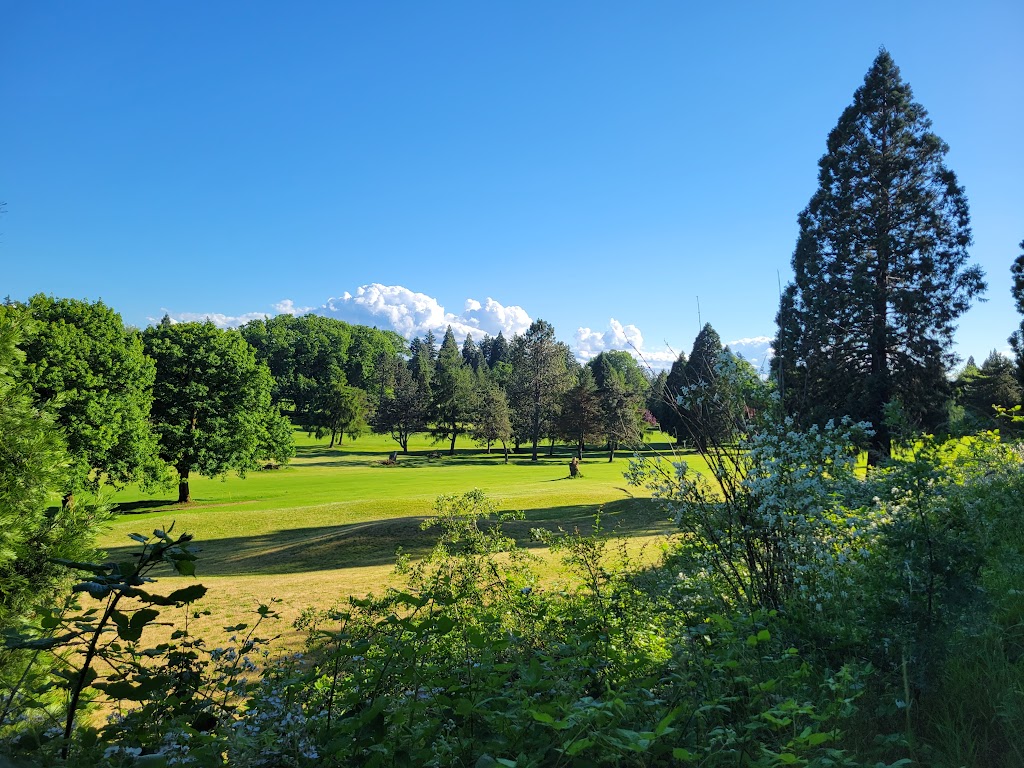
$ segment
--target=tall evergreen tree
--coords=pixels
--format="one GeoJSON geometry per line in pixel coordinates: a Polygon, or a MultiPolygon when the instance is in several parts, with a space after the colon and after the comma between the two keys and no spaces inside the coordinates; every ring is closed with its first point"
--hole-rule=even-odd
{"type": "Polygon", "coordinates": [[[489,349],[487,360],[489,368],[494,369],[500,362],[508,362],[509,358],[509,344],[500,330],[498,335],[493,339],[489,349]]]}
{"type": "Polygon", "coordinates": [[[603,358],[599,363],[599,375],[594,376],[603,382],[598,391],[602,416],[602,426],[609,450],[609,462],[613,462],[616,451],[622,443],[639,442],[642,434],[642,424],[641,415],[643,402],[641,396],[626,385],[623,375],[612,366],[609,359],[603,358]]]}
{"type": "Polygon", "coordinates": [[[688,359],[685,352],[681,352],[670,368],[666,378],[664,394],[660,408],[656,415],[663,431],[674,436],[679,443],[687,437],[686,428],[682,419],[682,407],[678,399],[681,395],[686,383],[685,375],[688,359]]]}
{"type": "Polygon", "coordinates": [[[436,441],[450,440],[449,455],[454,455],[457,436],[468,429],[475,408],[472,371],[463,359],[452,330],[449,325],[438,353],[432,388],[432,432],[436,441]]]}
{"type": "MultiPolygon", "coordinates": [[[[1011,273],[1014,282],[1011,291],[1018,313],[1024,315],[1024,239],[1019,246],[1022,252],[1015,260],[1011,267],[1011,273]]],[[[1019,328],[1010,336],[1009,342],[1015,354],[1017,377],[1020,384],[1024,388],[1024,319],[1019,328]]]]}
{"type": "Polygon", "coordinates": [[[436,340],[432,331],[428,331],[426,337],[422,340],[417,337],[410,344],[411,357],[409,363],[410,368],[420,390],[430,399],[432,395],[432,386],[437,360],[436,340]]]}
{"type": "Polygon", "coordinates": [[[899,400],[905,412],[927,428],[943,420],[948,392],[946,372],[956,359],[951,350],[955,321],[985,288],[981,269],[967,264],[971,235],[967,202],[953,172],[943,165],[948,146],[934,133],[924,108],[912,100],[912,93],[889,54],[882,49],[829,137],[827,152],[819,162],[819,187],[799,217],[800,232],[793,258],[794,280],[785,290],[779,308],[774,367],[788,410],[810,423],[844,415],[872,422],[875,430],[870,457],[874,462],[890,453],[890,439],[883,417],[887,403],[899,400]]]}
{"type": "Polygon", "coordinates": [[[993,429],[1010,427],[1009,423],[1001,424],[992,406],[1012,407],[1021,403],[1021,388],[1016,378],[1015,364],[994,349],[979,368],[975,368],[973,372],[966,368],[959,381],[961,391],[959,399],[965,410],[966,422],[975,429],[993,429]]]}
{"type": "Polygon", "coordinates": [[[501,442],[506,464],[508,460],[508,449],[507,444],[511,437],[512,431],[510,412],[505,392],[494,382],[485,378],[480,380],[480,388],[477,399],[478,405],[473,422],[472,432],[474,439],[486,446],[486,450],[489,454],[493,442],[501,442]]]}
{"type": "Polygon", "coordinates": [[[559,435],[576,446],[577,456],[582,459],[587,437],[594,437],[602,433],[603,423],[602,405],[592,368],[588,365],[579,369],[576,384],[563,395],[563,403],[558,423],[559,435]]]}
{"type": "Polygon", "coordinates": [[[462,356],[465,363],[475,372],[479,369],[480,365],[483,361],[480,350],[474,341],[471,334],[467,334],[462,349],[462,356]]]}
{"type": "Polygon", "coordinates": [[[532,461],[538,460],[538,445],[548,426],[553,426],[553,418],[562,393],[569,387],[567,362],[570,356],[564,345],[556,341],[553,325],[543,320],[535,320],[521,338],[522,342],[520,358],[514,362],[513,373],[521,397],[513,402],[518,402],[528,420],[528,437],[532,446],[532,461]]]}
{"type": "Polygon", "coordinates": [[[691,389],[683,394],[683,401],[680,406],[680,417],[684,430],[702,453],[713,443],[721,444],[731,437],[731,427],[724,403],[728,400],[719,389],[725,385],[719,381],[719,363],[724,351],[719,335],[708,322],[701,330],[695,339],[693,348],[683,371],[683,385],[691,389]]]}

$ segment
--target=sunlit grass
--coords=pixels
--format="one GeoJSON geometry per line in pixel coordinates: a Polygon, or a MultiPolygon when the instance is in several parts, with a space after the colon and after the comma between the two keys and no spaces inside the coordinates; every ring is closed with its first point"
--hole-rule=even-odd
{"type": "MultiPolygon", "coordinates": [[[[123,556],[134,549],[127,535],[175,525],[175,531],[193,533],[200,551],[196,577],[210,589],[198,608],[210,611],[210,616],[198,619],[193,629],[214,636],[218,627],[241,622],[254,607],[275,597],[286,625],[307,607],[327,607],[349,596],[379,592],[391,582],[397,549],[416,557],[430,550],[437,533],[419,529],[440,494],[460,494],[475,488],[483,490],[502,511],[522,511],[526,519],[508,525],[509,533],[540,556],[539,570],[546,580],[556,581],[562,574],[556,559],[529,537],[532,527],[589,531],[595,513],[601,508],[604,528],[630,539],[630,549],[654,560],[659,539],[673,529],[644,489],[630,487],[622,477],[632,453],[620,452],[613,463],[602,450],[587,452],[581,465],[583,478],[569,479],[570,448],[557,445],[552,457],[546,445],[536,463],[526,454],[514,454],[507,465],[500,453],[487,454],[467,441],[450,457],[422,435],[413,439],[408,457],[400,454],[397,467],[383,464],[396,445],[385,437],[370,435],[329,450],[326,443],[296,432],[297,456],[288,467],[217,479],[191,478],[192,504],[175,504],[176,488],[145,492],[132,487],[113,496],[122,513],[101,536],[100,545],[112,556],[123,556]]],[[[657,433],[641,450],[668,452],[669,444],[657,433]]]]}

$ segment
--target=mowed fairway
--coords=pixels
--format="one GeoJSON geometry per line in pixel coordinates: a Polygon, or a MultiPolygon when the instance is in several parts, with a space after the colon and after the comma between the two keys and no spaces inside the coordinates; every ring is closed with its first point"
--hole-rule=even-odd
{"type": "MultiPolygon", "coordinates": [[[[369,435],[332,449],[296,431],[297,455],[289,467],[212,480],[195,476],[191,482],[192,504],[180,505],[166,501],[177,496],[175,489],[146,494],[130,487],[113,497],[123,514],[115,519],[98,544],[115,558],[137,549],[126,535],[175,525],[175,532],[193,533],[200,551],[196,577],[210,589],[199,607],[212,613],[201,621],[203,631],[243,621],[257,604],[279,597],[282,617],[290,621],[306,607],[329,607],[347,596],[379,592],[391,582],[397,548],[415,556],[430,550],[437,532],[419,530],[439,494],[460,494],[475,488],[483,490],[502,511],[523,511],[526,519],[509,525],[509,532],[544,558],[543,570],[554,578],[558,567],[530,537],[531,527],[589,530],[595,513],[603,507],[603,526],[631,539],[638,551],[643,545],[656,544],[672,528],[644,490],[630,487],[623,477],[631,454],[623,451],[612,464],[600,450],[585,455],[581,478],[569,479],[569,449],[559,445],[551,458],[545,448],[536,464],[525,454],[513,455],[506,466],[500,453],[485,454],[468,441],[450,457],[421,436],[410,445],[410,456],[400,456],[396,467],[383,464],[396,445],[383,436],[369,435]]],[[[653,442],[646,447],[666,452],[668,442],[653,442]]]]}

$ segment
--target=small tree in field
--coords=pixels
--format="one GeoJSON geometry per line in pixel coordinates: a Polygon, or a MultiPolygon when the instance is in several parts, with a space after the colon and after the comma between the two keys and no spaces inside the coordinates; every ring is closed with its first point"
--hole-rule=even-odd
{"type": "Polygon", "coordinates": [[[256,362],[254,350],[237,331],[220,330],[211,323],[172,323],[167,317],[159,324],[143,331],[146,352],[156,361],[153,413],[154,428],[159,436],[159,455],[177,472],[179,483],[178,503],[190,502],[189,477],[193,472],[205,476],[218,476],[230,471],[242,473],[256,468],[267,458],[279,459],[293,455],[290,430],[282,429],[273,423],[285,419],[271,402],[272,378],[266,366],[256,362]],[[288,445],[275,444],[286,435],[288,445]],[[272,436],[277,436],[273,450],[269,450],[272,436]]]}
{"type": "Polygon", "coordinates": [[[508,460],[508,450],[507,443],[511,438],[512,430],[509,406],[504,391],[493,382],[484,378],[479,396],[479,403],[472,431],[473,436],[477,441],[486,445],[486,450],[489,454],[492,443],[501,442],[506,464],[508,460]]]}

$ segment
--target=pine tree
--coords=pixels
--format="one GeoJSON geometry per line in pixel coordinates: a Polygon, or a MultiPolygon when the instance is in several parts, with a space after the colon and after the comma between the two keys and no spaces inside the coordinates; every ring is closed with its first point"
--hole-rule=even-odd
{"type": "Polygon", "coordinates": [[[471,334],[467,334],[462,349],[462,356],[465,363],[475,372],[479,369],[482,359],[480,350],[475,343],[471,334]]]}
{"type": "Polygon", "coordinates": [[[436,441],[450,440],[449,455],[454,455],[457,436],[466,431],[475,409],[472,372],[464,362],[450,325],[447,330],[438,354],[433,380],[432,397],[432,432],[436,441]]]}
{"type": "Polygon", "coordinates": [[[686,429],[683,423],[681,405],[678,400],[681,396],[686,383],[685,372],[688,361],[685,351],[681,353],[671,367],[666,378],[664,393],[659,411],[655,414],[659,419],[663,431],[674,436],[679,443],[687,437],[686,429]]]}
{"type": "Polygon", "coordinates": [[[491,343],[487,360],[489,368],[493,369],[501,362],[507,362],[509,359],[509,344],[500,330],[498,334],[491,343]]]}
{"type": "Polygon", "coordinates": [[[780,302],[774,368],[788,411],[811,423],[845,415],[873,423],[872,462],[889,455],[890,439],[883,417],[887,404],[897,401],[924,428],[934,427],[944,419],[948,388],[946,371],[956,361],[951,349],[956,320],[985,288],[980,267],[967,265],[971,235],[966,197],[955,176],[943,163],[948,146],[934,133],[924,108],[912,100],[912,93],[889,54],[882,49],[829,137],[827,152],[819,162],[819,187],[799,217],[800,232],[793,258],[794,278],[780,302]]]}
{"type": "MultiPolygon", "coordinates": [[[[1018,313],[1024,315],[1024,239],[1019,246],[1023,252],[1015,260],[1011,267],[1011,272],[1014,282],[1011,291],[1018,313]]],[[[1016,370],[1018,381],[1024,388],[1024,321],[1022,321],[1019,329],[1010,336],[1009,342],[1015,354],[1016,362],[1016,370]]]]}
{"type": "Polygon", "coordinates": [[[683,392],[683,401],[680,405],[680,418],[684,431],[694,442],[699,451],[705,452],[710,444],[720,444],[729,439],[731,430],[727,413],[722,406],[727,400],[719,390],[720,386],[718,368],[720,359],[724,352],[720,337],[710,324],[705,324],[695,339],[693,348],[683,371],[683,385],[689,389],[683,392]]]}
{"type": "Polygon", "coordinates": [[[623,375],[612,366],[609,359],[605,358],[599,362],[599,374],[594,377],[604,383],[599,386],[598,394],[601,406],[603,432],[606,438],[609,451],[609,462],[613,462],[616,451],[622,443],[639,442],[642,434],[641,415],[643,401],[640,395],[626,385],[623,375]]]}
{"type": "Polygon", "coordinates": [[[583,366],[579,371],[576,384],[563,395],[563,403],[558,424],[559,435],[576,446],[578,458],[582,459],[587,437],[594,437],[601,434],[603,423],[601,402],[593,371],[590,366],[583,366]]]}

